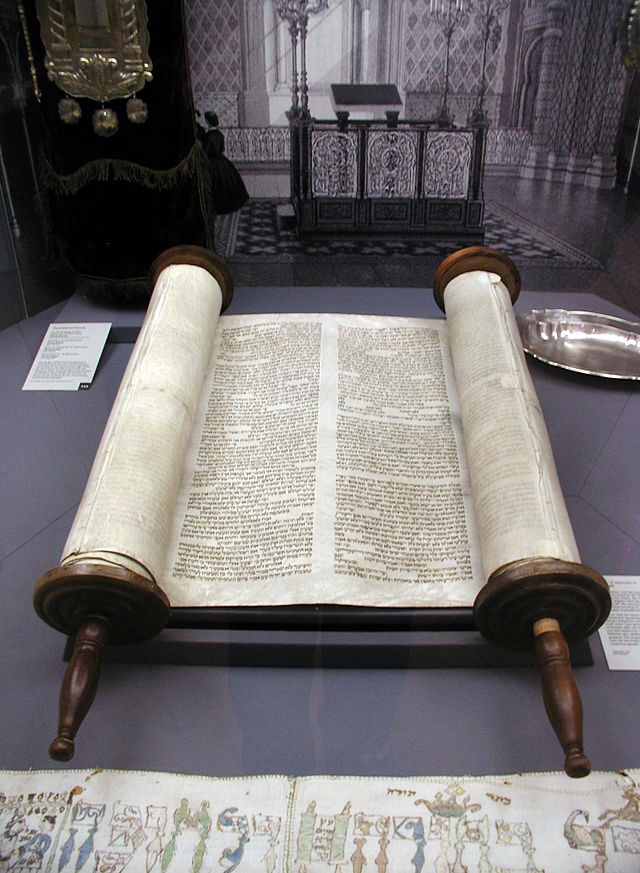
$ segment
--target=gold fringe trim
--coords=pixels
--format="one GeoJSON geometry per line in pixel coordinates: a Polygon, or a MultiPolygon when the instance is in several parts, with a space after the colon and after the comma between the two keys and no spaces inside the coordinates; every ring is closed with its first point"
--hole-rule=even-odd
{"type": "Polygon", "coordinates": [[[63,175],[56,173],[48,160],[43,156],[41,169],[43,185],[57,193],[64,195],[72,195],[91,182],[124,181],[139,184],[149,189],[168,190],[201,173],[201,166],[207,159],[201,144],[197,140],[189,152],[179,164],[166,170],[156,170],[127,160],[107,158],[94,160],[84,165],[71,174],[63,175]]]}
{"type": "Polygon", "coordinates": [[[41,160],[40,173],[43,186],[61,195],[72,196],[91,182],[123,181],[141,185],[146,188],[163,191],[176,187],[191,179],[196,178],[199,200],[205,226],[205,244],[212,249],[214,245],[214,214],[211,187],[211,181],[208,158],[200,141],[196,140],[189,152],[179,164],[166,170],[155,170],[136,163],[119,159],[100,159],[89,162],[71,174],[63,175],[57,174],[44,154],[41,160]]]}

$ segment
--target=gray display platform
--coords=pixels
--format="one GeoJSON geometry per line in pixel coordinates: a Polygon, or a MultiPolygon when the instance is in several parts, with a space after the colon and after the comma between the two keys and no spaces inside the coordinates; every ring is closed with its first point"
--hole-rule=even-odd
{"type": "MultiPolygon", "coordinates": [[[[392,638],[386,668],[327,667],[332,638],[320,631],[304,643],[304,664],[298,670],[275,666],[277,655],[263,667],[233,667],[232,649],[219,648],[216,660],[188,666],[157,662],[105,663],[95,704],[79,733],[73,766],[148,769],[221,775],[257,773],[433,774],[496,773],[561,768],[563,756],[545,716],[536,671],[528,666],[456,668],[424,667],[418,657],[408,670],[394,662],[392,638]]],[[[8,703],[0,727],[0,768],[55,767],[45,752],[55,732],[58,687],[63,673],[62,637],[38,620],[31,607],[32,586],[42,573],[56,565],[120,379],[143,315],[74,298],[67,303],[1,333],[0,358],[5,385],[0,399],[4,512],[0,521],[0,584],[2,592],[0,686],[8,703]],[[24,393],[19,390],[49,321],[113,321],[115,327],[90,390],[80,392],[24,393]]],[[[640,574],[640,447],[640,401],[636,385],[571,374],[530,360],[530,368],[544,410],[561,481],[583,561],[606,574],[640,574]]],[[[597,769],[620,769],[640,763],[638,720],[639,673],[608,671],[597,636],[591,642],[594,666],[575,668],[585,709],[585,748],[597,769]]],[[[435,317],[440,315],[427,289],[317,288],[239,288],[229,312],[335,311],[435,317]]],[[[515,311],[568,304],[561,294],[522,293],[515,311]]],[[[622,310],[590,295],[571,295],[571,307],[625,315],[622,310]]],[[[272,636],[255,645],[288,648],[288,663],[297,663],[290,644],[272,636]]]]}
{"type": "MultiPolygon", "coordinates": [[[[476,631],[366,631],[360,632],[277,629],[273,630],[190,628],[168,626],[151,640],[138,644],[107,647],[103,662],[286,668],[379,669],[464,668],[535,666],[534,653],[508,650],[488,642],[476,631]]],[[[574,667],[594,664],[589,644],[586,640],[571,648],[571,660],[574,667]]],[[[74,639],[69,637],[64,649],[64,659],[68,661],[73,653],[74,639]]]]}

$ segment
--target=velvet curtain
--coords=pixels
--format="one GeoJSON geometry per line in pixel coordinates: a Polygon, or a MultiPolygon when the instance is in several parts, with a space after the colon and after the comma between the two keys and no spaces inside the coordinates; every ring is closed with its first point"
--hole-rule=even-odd
{"type": "Polygon", "coordinates": [[[148,106],[148,119],[141,125],[127,120],[126,99],[113,100],[106,104],[118,114],[119,128],[109,139],[97,135],[92,128],[92,117],[99,104],[91,100],[78,98],[82,113],[79,123],[72,125],[61,122],[57,105],[66,94],[47,78],[44,62],[45,52],[34,0],[22,0],[25,20],[32,56],[32,67],[41,95],[38,103],[42,137],[41,164],[42,181],[49,200],[52,240],[58,255],[98,293],[121,300],[148,293],[147,270],[156,256],[171,245],[190,244],[214,246],[208,162],[197,136],[192,101],[182,5],[181,0],[153,0],[147,3],[149,46],[153,77],[136,96],[141,97],[148,106]]]}

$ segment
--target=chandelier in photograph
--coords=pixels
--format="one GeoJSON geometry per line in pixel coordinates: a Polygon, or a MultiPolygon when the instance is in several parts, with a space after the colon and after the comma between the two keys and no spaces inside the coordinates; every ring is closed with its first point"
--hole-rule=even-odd
{"type": "Polygon", "coordinates": [[[292,117],[310,118],[308,106],[308,89],[306,59],[306,44],[309,18],[327,9],[329,0],[274,0],[274,6],[279,17],[287,23],[291,38],[292,66],[292,105],[288,114],[292,117]],[[298,85],[297,56],[298,41],[300,45],[300,82],[298,85]]]}

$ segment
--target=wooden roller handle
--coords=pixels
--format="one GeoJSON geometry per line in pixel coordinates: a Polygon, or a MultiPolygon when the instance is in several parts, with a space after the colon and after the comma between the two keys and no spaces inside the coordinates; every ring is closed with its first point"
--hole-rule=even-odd
{"type": "Polygon", "coordinates": [[[541,676],[543,699],[548,716],[565,753],[564,769],[568,776],[575,778],[585,776],[591,772],[591,765],[583,750],[583,716],[580,695],[571,668],[568,646],[556,619],[542,619],[534,623],[534,648],[541,676]]]}
{"type": "Polygon", "coordinates": [[[50,757],[58,761],[69,761],[74,755],[74,738],[95,697],[99,676],[103,651],[108,635],[108,623],[104,618],[95,617],[85,620],[78,630],[73,654],[65,673],[60,692],[58,734],[49,749],[50,757]]]}

